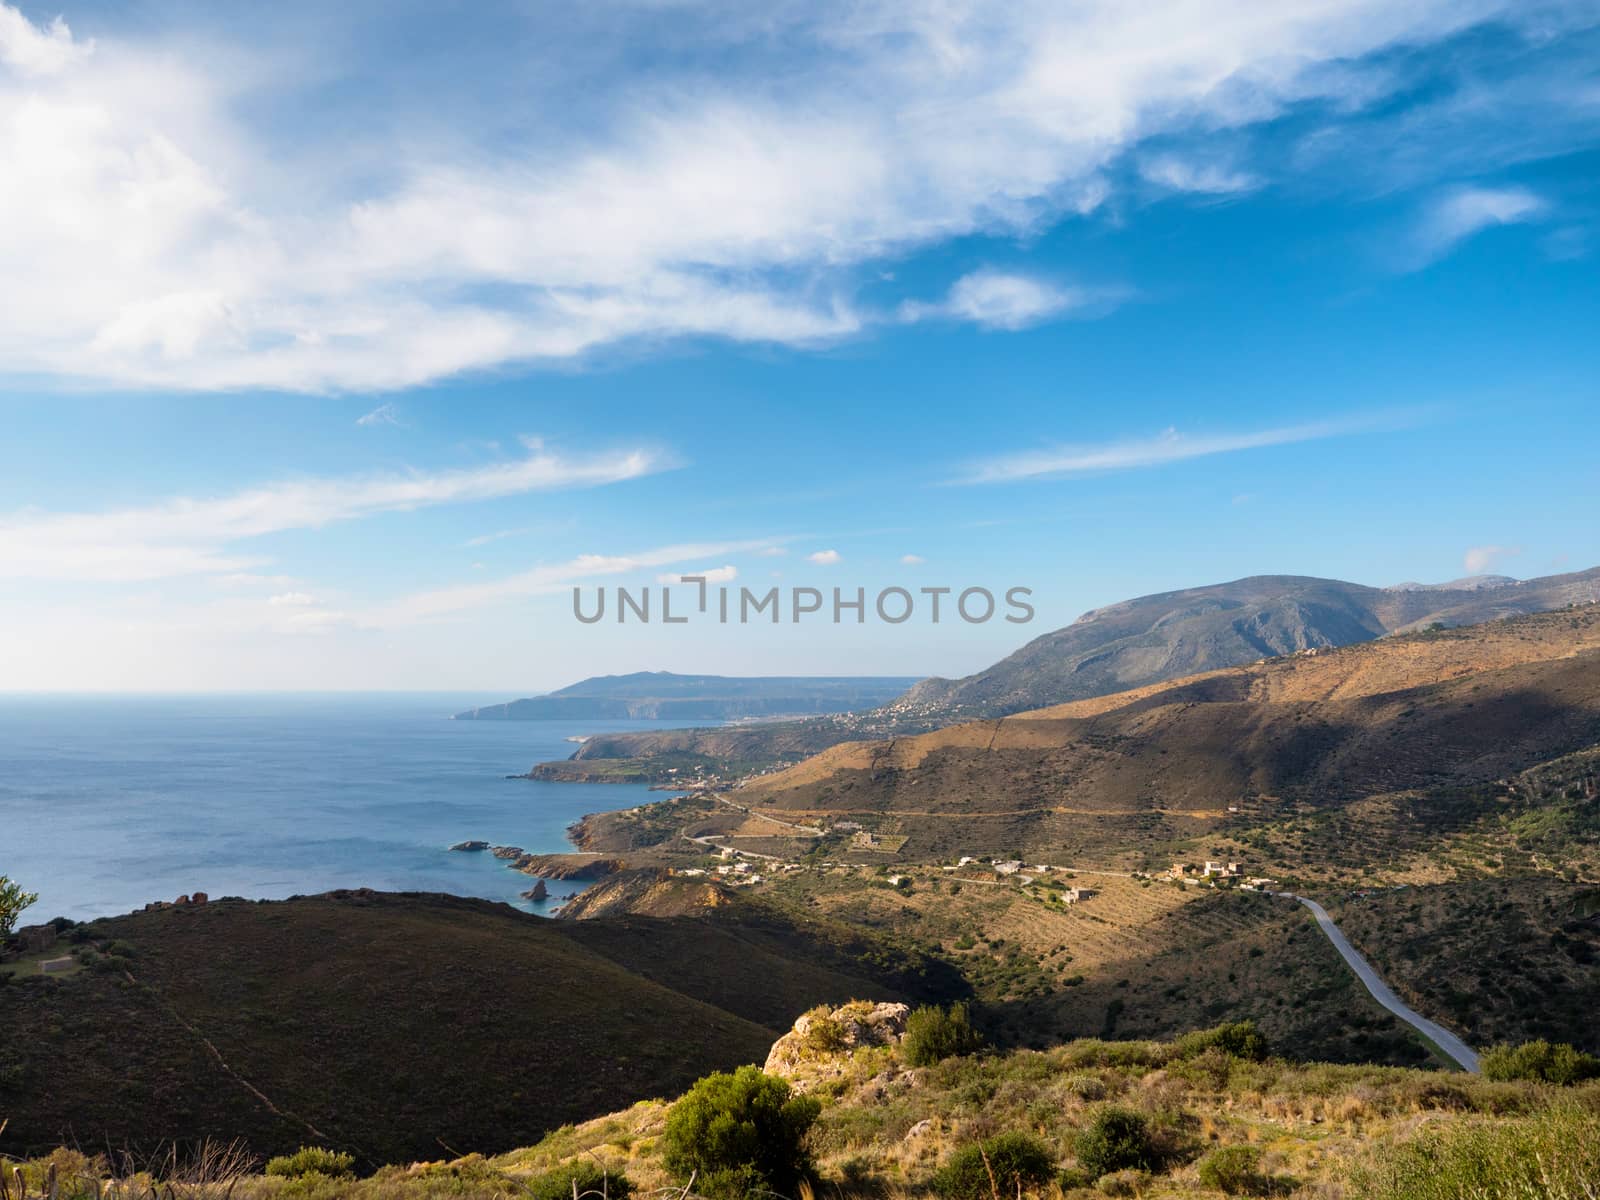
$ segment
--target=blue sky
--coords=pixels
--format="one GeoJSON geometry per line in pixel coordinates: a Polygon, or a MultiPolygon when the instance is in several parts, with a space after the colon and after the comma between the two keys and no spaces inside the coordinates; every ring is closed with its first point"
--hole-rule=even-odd
{"type": "Polygon", "coordinates": [[[1377,584],[1495,571],[1526,577],[1599,565],[1600,4],[768,5],[656,3],[631,4],[430,6],[0,5],[0,689],[468,688],[493,699],[630,669],[819,673],[965,674],[1090,608],[1134,595],[1260,573],[1318,574],[1377,584]],[[743,587],[1031,587],[1035,622],[582,627],[571,618],[571,585],[640,586],[711,568],[743,587]]]}

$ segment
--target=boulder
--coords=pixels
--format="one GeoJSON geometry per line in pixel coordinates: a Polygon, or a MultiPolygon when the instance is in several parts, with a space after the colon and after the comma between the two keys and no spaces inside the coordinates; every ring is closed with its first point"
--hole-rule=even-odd
{"type": "Polygon", "coordinates": [[[800,1016],[791,1030],[773,1045],[763,1068],[765,1072],[795,1080],[798,1075],[838,1074],[837,1061],[863,1047],[897,1044],[903,1039],[910,1007],[902,1003],[854,1001],[835,1009],[818,1008],[800,1016]],[[834,1060],[834,1070],[828,1067],[829,1060],[834,1060]]]}

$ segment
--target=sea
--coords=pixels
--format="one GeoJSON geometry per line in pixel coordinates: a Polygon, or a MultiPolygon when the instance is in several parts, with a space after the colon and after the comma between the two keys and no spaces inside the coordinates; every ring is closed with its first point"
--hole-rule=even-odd
{"type": "Polygon", "coordinates": [[[442,892],[501,901],[544,914],[586,885],[551,880],[549,900],[535,903],[518,896],[535,882],[487,853],[449,851],[452,843],[476,839],[538,853],[572,850],[566,829],[586,813],[630,808],[654,798],[644,785],[549,783],[511,778],[537,762],[569,756],[585,734],[661,727],[644,721],[454,721],[450,714],[487,702],[482,696],[441,694],[124,696],[0,695],[0,871],[40,897],[20,923],[114,915],[197,891],[219,897],[280,898],[341,888],[442,892]]]}

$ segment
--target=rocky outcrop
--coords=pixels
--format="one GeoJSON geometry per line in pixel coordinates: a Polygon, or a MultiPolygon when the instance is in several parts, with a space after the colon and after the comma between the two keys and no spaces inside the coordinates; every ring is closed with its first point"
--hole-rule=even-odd
{"type": "Polygon", "coordinates": [[[853,1001],[831,1011],[824,1005],[800,1016],[791,1030],[772,1046],[763,1068],[766,1073],[789,1078],[800,1091],[824,1078],[843,1073],[842,1059],[859,1048],[897,1044],[903,1040],[910,1010],[907,1004],[853,1001]]]}
{"type": "Polygon", "coordinates": [[[569,853],[563,854],[529,855],[524,853],[514,862],[515,870],[543,879],[591,881],[603,879],[625,868],[626,864],[623,860],[594,854],[569,853]]]}
{"type": "Polygon", "coordinates": [[[559,914],[562,918],[575,919],[626,915],[660,917],[692,916],[728,903],[728,891],[720,885],[703,879],[687,879],[664,870],[648,868],[621,872],[587,889],[563,906],[559,914]]]}
{"type": "Polygon", "coordinates": [[[448,848],[452,851],[465,852],[480,852],[490,849],[490,843],[482,840],[466,840],[454,844],[448,848]]]}

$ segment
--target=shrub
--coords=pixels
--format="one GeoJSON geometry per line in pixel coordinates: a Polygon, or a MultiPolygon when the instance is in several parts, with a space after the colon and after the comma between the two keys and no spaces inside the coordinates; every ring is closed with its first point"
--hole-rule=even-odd
{"type": "Polygon", "coordinates": [[[264,1169],[265,1175],[289,1178],[297,1178],[314,1173],[332,1177],[343,1177],[351,1174],[354,1161],[353,1155],[320,1147],[302,1147],[291,1155],[270,1158],[264,1169]]]}
{"type": "Polygon", "coordinates": [[[1252,1146],[1231,1146],[1217,1149],[1205,1157],[1199,1164],[1199,1179],[1202,1184],[1230,1195],[1243,1195],[1258,1194],[1266,1190],[1260,1170],[1260,1152],[1252,1146]]]}
{"type": "Polygon", "coordinates": [[[624,1174],[607,1172],[590,1160],[574,1160],[555,1169],[537,1176],[527,1184],[527,1195],[533,1200],[573,1200],[573,1196],[604,1196],[611,1200],[627,1200],[632,1191],[631,1183],[624,1174]]]}
{"type": "Polygon", "coordinates": [[[1354,1172],[1353,1193],[1367,1200],[1520,1200],[1586,1200],[1594,1195],[1593,1180],[1600,1177],[1600,1118],[1572,1110],[1557,1110],[1529,1119],[1475,1121],[1437,1133],[1428,1133],[1384,1155],[1383,1161],[1354,1172]]]}
{"type": "Polygon", "coordinates": [[[1127,1169],[1102,1176],[1096,1184],[1096,1190],[1103,1195],[1111,1197],[1140,1197],[1150,1183],[1149,1173],[1135,1169],[1127,1169]]]}
{"type": "Polygon", "coordinates": [[[1174,1044],[1174,1057],[1185,1059],[1195,1057],[1209,1049],[1216,1048],[1231,1057],[1256,1061],[1264,1059],[1268,1052],[1267,1039],[1256,1028],[1253,1021],[1226,1023],[1210,1029],[1191,1032],[1178,1039],[1174,1044]]]}
{"type": "Polygon", "coordinates": [[[1079,1165],[1094,1177],[1129,1168],[1154,1170],[1157,1157],[1146,1119],[1134,1110],[1109,1106],[1098,1111],[1088,1126],[1078,1134],[1076,1149],[1079,1165]]]}
{"type": "Polygon", "coordinates": [[[1107,1091],[1106,1084],[1100,1076],[1084,1072],[1069,1075],[1064,1082],[1064,1088],[1070,1094],[1084,1100],[1093,1102],[1103,1100],[1107,1091]]]}
{"type": "Polygon", "coordinates": [[[989,1200],[996,1195],[1003,1198],[1015,1196],[1018,1192],[1042,1186],[1053,1178],[1055,1171],[1051,1153],[1037,1138],[1022,1132],[1007,1132],[959,1150],[932,1180],[934,1191],[946,1200],[989,1200]]]}
{"type": "Polygon", "coordinates": [[[790,1194],[811,1175],[811,1162],[803,1143],[821,1108],[816,1099],[794,1096],[786,1080],[767,1076],[756,1066],[745,1066],[732,1073],[717,1073],[702,1078],[669,1112],[663,1136],[664,1162],[668,1170],[685,1180],[694,1174],[698,1193],[730,1200],[738,1200],[755,1188],[790,1194]]]}
{"type": "Polygon", "coordinates": [[[844,1025],[833,1018],[829,1006],[825,1004],[812,1009],[807,1015],[810,1019],[803,1041],[806,1048],[816,1054],[830,1054],[842,1050],[846,1044],[844,1025]]]}
{"type": "Polygon", "coordinates": [[[972,1054],[982,1046],[982,1037],[971,1027],[967,1005],[958,1002],[947,1010],[934,1006],[922,1006],[908,1016],[902,1048],[906,1061],[913,1066],[928,1066],[947,1058],[972,1054]]]}
{"type": "Polygon", "coordinates": [[[1481,1058],[1480,1069],[1485,1078],[1496,1081],[1530,1080],[1562,1085],[1569,1085],[1600,1076],[1600,1060],[1565,1043],[1551,1043],[1542,1039],[1515,1046],[1501,1045],[1486,1052],[1481,1058]]]}

